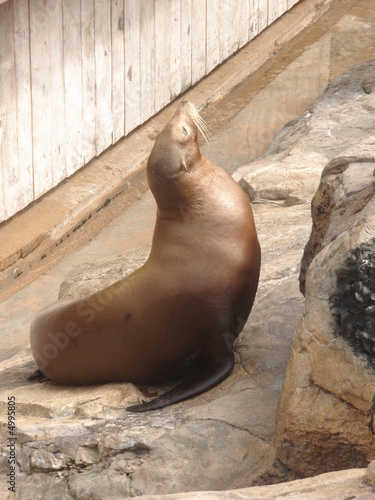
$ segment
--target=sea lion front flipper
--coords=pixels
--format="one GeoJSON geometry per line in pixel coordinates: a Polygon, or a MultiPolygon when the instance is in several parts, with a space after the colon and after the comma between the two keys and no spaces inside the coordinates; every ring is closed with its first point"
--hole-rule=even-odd
{"type": "Polygon", "coordinates": [[[234,364],[234,359],[233,354],[228,348],[219,355],[215,352],[215,356],[204,355],[199,362],[195,366],[192,372],[183,380],[172,389],[166,393],[153,400],[136,405],[127,407],[127,411],[134,412],[141,412],[159,409],[198,395],[212,388],[229,376],[232,371],[234,364]]]}
{"type": "Polygon", "coordinates": [[[30,375],[27,379],[27,380],[31,382],[36,381],[40,383],[42,382],[49,381],[51,380],[38,369],[30,375]]]}

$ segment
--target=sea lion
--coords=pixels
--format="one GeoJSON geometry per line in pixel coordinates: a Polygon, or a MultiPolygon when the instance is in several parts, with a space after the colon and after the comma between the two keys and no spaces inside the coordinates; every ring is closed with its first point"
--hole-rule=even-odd
{"type": "Polygon", "coordinates": [[[233,343],[248,318],[256,294],[260,268],[260,250],[251,207],[248,199],[241,188],[224,169],[215,165],[201,155],[197,138],[198,127],[203,130],[203,124],[194,105],[185,101],[180,103],[173,117],[158,136],[148,160],[147,169],[148,182],[157,204],[157,216],[149,258],[143,266],[127,277],[84,299],[60,301],[42,310],[32,322],[30,337],[32,353],[39,369],[36,376],[45,376],[57,383],[67,385],[83,385],[122,381],[145,385],[155,385],[182,379],[172,390],[154,400],[129,407],[130,411],[154,410],[197,395],[211,388],[229,376],[234,365],[233,343]]]}

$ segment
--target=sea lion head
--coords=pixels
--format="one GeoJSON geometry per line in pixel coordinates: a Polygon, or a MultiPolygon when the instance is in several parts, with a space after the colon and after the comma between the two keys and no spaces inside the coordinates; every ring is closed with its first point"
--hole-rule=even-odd
{"type": "Polygon", "coordinates": [[[182,101],[179,105],[173,117],[159,134],[149,157],[147,167],[148,182],[159,208],[166,210],[173,210],[185,202],[183,193],[186,178],[199,164],[202,157],[198,143],[198,129],[205,136],[205,125],[193,103],[182,101]]]}

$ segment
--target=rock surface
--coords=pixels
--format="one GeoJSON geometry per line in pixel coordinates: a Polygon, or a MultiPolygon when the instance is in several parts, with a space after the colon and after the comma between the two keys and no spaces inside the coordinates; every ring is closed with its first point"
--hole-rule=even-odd
{"type": "MultiPolygon", "coordinates": [[[[363,218],[369,205],[370,155],[374,153],[375,93],[366,93],[362,83],[373,74],[374,61],[353,69],[334,82],[323,96],[298,120],[290,124],[277,136],[266,157],[238,170],[234,175],[252,199],[262,251],[261,281],[255,307],[236,345],[236,364],[233,374],[218,387],[194,399],[148,414],[128,414],[125,409],[128,404],[166,390],[160,387],[137,388],[130,384],[111,384],[96,387],[68,388],[49,383],[31,384],[25,380],[35,367],[28,348],[0,365],[0,409],[5,414],[9,393],[16,397],[16,417],[18,498],[101,498],[116,499],[145,494],[151,495],[177,493],[179,498],[197,498],[196,494],[180,494],[190,490],[229,490],[288,479],[337,468],[338,457],[342,467],[364,467],[373,456],[374,441],[366,425],[366,416],[373,394],[373,373],[367,366],[370,331],[362,328],[362,346],[366,352],[357,353],[344,335],[328,330],[342,313],[331,305],[333,294],[318,287],[334,275],[325,256],[331,245],[351,251],[338,222],[337,234],[324,226],[324,237],[305,251],[313,259],[307,277],[316,275],[316,285],[306,295],[306,308],[314,301],[321,306],[320,313],[305,314],[296,333],[283,396],[276,423],[276,415],[295,327],[302,315],[303,299],[298,284],[301,257],[311,229],[310,202],[319,185],[322,171],[335,176],[335,204],[342,189],[357,204],[355,209],[346,207],[354,221],[363,218]],[[340,393],[330,393],[342,373],[340,393]],[[315,348],[314,357],[307,351],[311,346],[315,348]]],[[[371,485],[363,486],[364,470],[325,476],[309,483],[292,483],[260,489],[199,494],[199,498],[274,498],[280,495],[296,498],[301,490],[310,498],[370,498],[371,485]],[[327,493],[339,490],[339,482],[346,491],[346,497],[327,493]]],[[[140,266],[148,256],[149,247],[125,255],[88,265],[72,274],[61,286],[60,298],[83,296],[116,280],[140,266]]],[[[371,256],[371,249],[360,246],[374,236],[373,218],[369,215],[362,230],[355,230],[349,239],[362,249],[358,260],[371,256]]],[[[2,420],[0,471],[8,471],[6,442],[7,428],[2,420]]],[[[360,287],[361,298],[372,296],[372,280],[360,287]]],[[[346,262],[343,253],[340,263],[346,262]]]]}
{"type": "Polygon", "coordinates": [[[340,126],[329,130],[331,138],[325,142],[326,151],[335,152],[323,170],[319,187],[312,201],[313,228],[310,239],[305,249],[300,277],[301,287],[306,296],[304,312],[295,333],[282,396],[278,412],[278,422],[275,442],[277,457],[288,468],[305,477],[323,472],[353,467],[362,467],[375,457],[375,437],[367,425],[368,413],[372,406],[375,388],[375,181],[375,94],[364,94],[361,84],[364,68],[368,68],[373,75],[375,68],[372,60],[361,68],[356,79],[348,78],[353,72],[344,75],[331,86],[318,104],[313,107],[312,114],[320,111],[327,125],[340,115],[347,122],[345,130],[340,126]],[[332,104],[332,96],[339,97],[338,111],[332,104]]]}
{"type": "Polygon", "coordinates": [[[139,497],[139,499],[146,500],[219,500],[223,499],[232,500],[243,500],[247,499],[258,500],[279,500],[277,499],[295,500],[373,500],[375,496],[371,487],[373,477],[373,473],[369,466],[368,470],[364,469],[355,469],[325,474],[311,478],[274,485],[241,489],[222,492],[213,492],[183,493],[178,495],[148,496],[139,497]]]}
{"type": "MultiPolygon", "coordinates": [[[[218,387],[199,397],[160,411],[144,414],[130,414],[124,409],[131,403],[167,388],[137,388],[130,384],[109,384],[104,386],[75,388],[60,387],[51,383],[28,384],[25,377],[35,368],[28,348],[2,365],[0,377],[0,409],[5,412],[7,395],[12,394],[16,397],[17,418],[16,422],[19,498],[27,498],[29,494],[46,499],[46,491],[58,498],[110,498],[114,499],[137,495],[208,489],[223,489],[247,486],[271,467],[271,474],[281,479],[285,471],[273,466],[272,440],[275,430],[275,416],[289,353],[292,333],[301,311],[302,299],[298,289],[298,273],[295,265],[290,278],[288,269],[280,270],[280,283],[264,296],[260,296],[252,318],[252,324],[247,325],[237,347],[235,368],[231,377],[218,387]],[[264,306],[269,310],[269,318],[264,318],[264,306]]],[[[73,276],[71,284],[64,284],[64,296],[72,296],[74,292],[83,293],[87,284],[91,290],[93,281],[73,276]]],[[[113,266],[107,262],[101,268],[103,272],[94,270],[91,275],[108,279],[106,269],[113,266]]],[[[0,467],[4,472],[8,469],[5,441],[0,467]]],[[[139,265],[148,253],[146,249],[140,253],[139,265]]]]}

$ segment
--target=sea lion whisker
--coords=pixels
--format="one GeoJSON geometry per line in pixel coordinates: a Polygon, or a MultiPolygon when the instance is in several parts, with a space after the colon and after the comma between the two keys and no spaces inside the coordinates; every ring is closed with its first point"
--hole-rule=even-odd
{"type": "Polygon", "coordinates": [[[208,142],[209,131],[207,126],[206,124],[200,115],[197,115],[196,120],[195,118],[195,123],[198,129],[202,135],[206,142],[208,142]]]}
{"type": "Polygon", "coordinates": [[[192,118],[195,124],[200,132],[204,138],[207,143],[208,141],[207,137],[209,136],[209,131],[207,125],[203,119],[199,114],[197,111],[196,114],[193,118],[192,116],[192,118]]]}
{"type": "Polygon", "coordinates": [[[189,105],[188,112],[190,117],[193,121],[206,142],[208,142],[209,131],[206,123],[200,114],[198,109],[193,103],[189,103],[189,105]]]}

